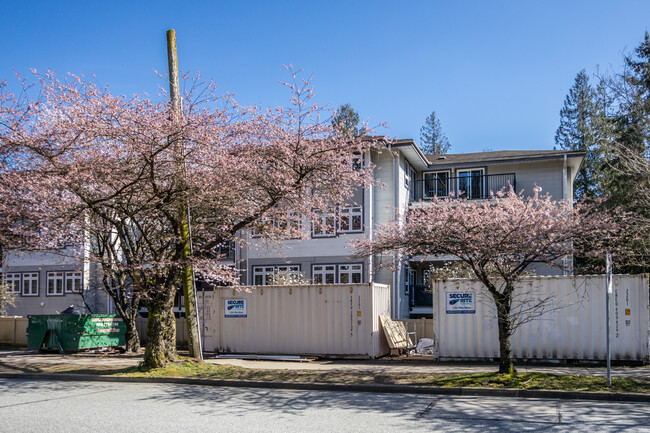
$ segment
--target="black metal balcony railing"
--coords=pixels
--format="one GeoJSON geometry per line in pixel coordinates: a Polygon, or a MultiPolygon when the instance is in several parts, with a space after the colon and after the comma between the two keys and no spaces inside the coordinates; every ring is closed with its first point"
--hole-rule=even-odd
{"type": "Polygon", "coordinates": [[[430,307],[433,305],[432,298],[432,292],[429,286],[425,285],[411,285],[407,284],[406,289],[408,290],[410,301],[410,307],[430,307]]]}
{"type": "Polygon", "coordinates": [[[430,200],[436,197],[441,198],[445,198],[452,197],[457,198],[482,199],[489,198],[491,193],[495,193],[503,189],[508,189],[511,185],[516,192],[516,176],[514,173],[486,175],[473,173],[469,173],[463,176],[449,177],[444,173],[434,173],[430,174],[424,173],[424,179],[413,181],[411,192],[411,200],[417,201],[422,200],[430,200]]]}

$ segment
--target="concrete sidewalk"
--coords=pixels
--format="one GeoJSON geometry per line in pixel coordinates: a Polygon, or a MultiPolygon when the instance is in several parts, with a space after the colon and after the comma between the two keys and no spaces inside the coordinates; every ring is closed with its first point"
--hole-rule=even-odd
{"type": "MultiPolygon", "coordinates": [[[[434,362],[431,357],[387,358],[376,360],[310,360],[302,362],[227,358],[207,358],[206,362],[219,365],[229,365],[252,369],[308,371],[336,371],[357,372],[369,374],[474,374],[495,372],[498,368],[497,364],[442,363],[434,362]]],[[[31,372],[38,371],[39,366],[73,365],[81,367],[96,366],[108,369],[135,366],[142,360],[142,355],[85,353],[67,355],[34,353],[22,351],[0,352],[0,372],[25,371],[31,372]]],[[[606,376],[606,368],[586,366],[542,365],[519,364],[515,366],[520,373],[534,372],[561,375],[606,376]]],[[[650,379],[650,366],[616,367],[612,369],[612,377],[650,379]]]]}

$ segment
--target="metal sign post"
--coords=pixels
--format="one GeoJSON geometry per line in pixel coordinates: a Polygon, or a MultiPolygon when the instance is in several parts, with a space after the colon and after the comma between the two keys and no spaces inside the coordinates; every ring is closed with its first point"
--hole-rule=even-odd
{"type": "Polygon", "coordinates": [[[606,340],[607,350],[607,380],[608,386],[611,386],[611,352],[610,329],[610,296],[613,292],[612,283],[612,258],[611,253],[606,253],[605,260],[606,258],[606,328],[607,336],[606,340]]]}

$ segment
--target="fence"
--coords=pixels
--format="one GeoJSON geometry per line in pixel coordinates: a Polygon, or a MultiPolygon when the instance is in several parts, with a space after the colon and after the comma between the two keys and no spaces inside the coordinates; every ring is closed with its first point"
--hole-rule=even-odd
{"type": "Polygon", "coordinates": [[[433,319],[427,318],[422,318],[418,319],[400,319],[399,321],[404,324],[408,332],[416,331],[416,343],[423,338],[435,339],[434,338],[433,319]]]}
{"type": "MultiPolygon", "coordinates": [[[[176,322],[176,343],[177,347],[188,347],[188,339],[186,321],[183,317],[182,319],[177,318],[175,322],[176,322]]],[[[139,335],[141,345],[144,346],[147,340],[146,336],[147,318],[138,317],[136,320],[136,328],[139,335]]]]}
{"type": "Polygon", "coordinates": [[[0,317],[0,343],[21,346],[27,346],[27,341],[26,331],[28,324],[28,318],[24,317],[0,317]]]}

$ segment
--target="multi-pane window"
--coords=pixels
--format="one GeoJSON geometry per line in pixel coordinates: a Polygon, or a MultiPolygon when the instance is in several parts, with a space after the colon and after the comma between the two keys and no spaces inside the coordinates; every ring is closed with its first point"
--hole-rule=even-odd
{"type": "Polygon", "coordinates": [[[290,211],[287,212],[285,217],[279,218],[265,218],[258,227],[253,227],[251,233],[251,237],[261,237],[263,232],[275,233],[281,236],[286,235],[287,238],[294,239],[299,237],[302,226],[301,217],[297,212],[290,211]]]}
{"type": "Polygon", "coordinates": [[[340,214],[339,231],[344,233],[347,232],[358,232],[362,231],[362,207],[358,206],[351,206],[340,209],[340,214]]]}
{"type": "Polygon", "coordinates": [[[336,269],[337,265],[312,265],[312,279],[314,284],[335,284],[336,280],[336,269]]]}
{"type": "Polygon", "coordinates": [[[300,275],[300,265],[272,265],[268,266],[253,266],[253,285],[267,285],[282,284],[295,279],[297,281],[300,275]]]}
{"type": "Polygon", "coordinates": [[[65,272],[65,293],[77,293],[81,291],[81,283],[82,281],[81,276],[81,272],[65,272]]]}
{"type": "Polygon", "coordinates": [[[4,281],[8,288],[9,292],[16,293],[21,293],[21,273],[5,273],[4,276],[4,281]]]}
{"type": "Polygon", "coordinates": [[[330,237],[335,236],[336,228],[336,218],[334,213],[318,213],[315,217],[312,226],[312,237],[330,237]]]}
{"type": "Polygon", "coordinates": [[[362,273],[363,269],[361,264],[349,264],[347,265],[339,265],[339,283],[343,284],[356,283],[362,283],[362,273]]]}
{"type": "Polygon", "coordinates": [[[39,272],[31,272],[29,273],[24,273],[23,276],[23,293],[22,291],[23,296],[38,296],[39,292],[39,272]]]}
{"type": "Polygon", "coordinates": [[[424,173],[424,198],[427,199],[448,197],[450,188],[449,181],[449,172],[436,172],[432,173],[424,173]]]}
{"type": "Polygon", "coordinates": [[[64,295],[64,272],[47,272],[47,296],[59,296],[64,295]]]}

